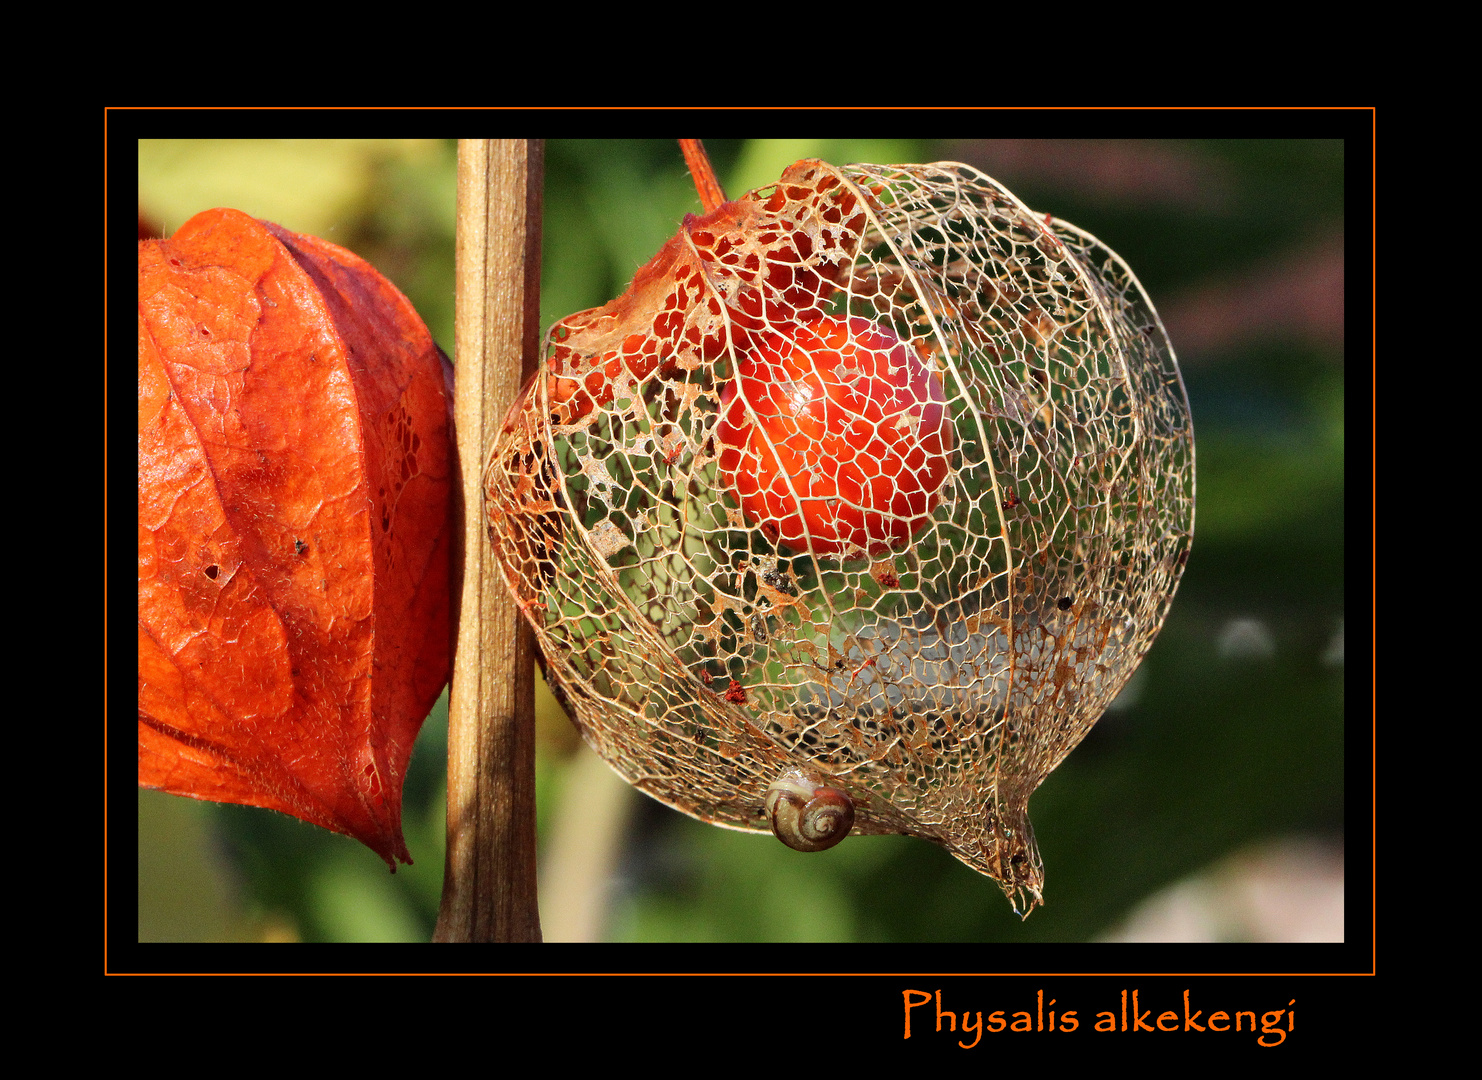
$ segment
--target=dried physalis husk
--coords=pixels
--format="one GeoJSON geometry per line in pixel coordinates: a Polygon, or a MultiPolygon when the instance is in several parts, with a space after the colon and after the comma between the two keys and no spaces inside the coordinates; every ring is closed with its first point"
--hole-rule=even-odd
{"type": "Polygon", "coordinates": [[[1040,901],[1044,874],[1026,810],[1030,795],[1088,731],[1134,670],[1161,627],[1186,560],[1193,530],[1194,446],[1187,396],[1162,323],[1127,265],[1089,234],[1031,211],[998,183],[962,164],[836,167],[802,160],[775,183],[685,222],[619,299],[554,325],[544,366],[512,410],[485,472],[489,525],[502,570],[538,637],[548,678],[589,743],[629,782],[672,807],[726,828],[776,832],[795,847],[829,846],[847,831],[924,836],[995,880],[1024,914],[1040,901]]]}

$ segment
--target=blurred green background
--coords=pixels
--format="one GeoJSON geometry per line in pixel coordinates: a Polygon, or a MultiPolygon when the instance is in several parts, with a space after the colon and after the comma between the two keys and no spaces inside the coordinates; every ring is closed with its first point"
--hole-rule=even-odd
{"type": "MultiPolygon", "coordinates": [[[[1180,359],[1194,412],[1198,459],[1196,536],[1184,581],[1163,633],[1122,697],[1030,803],[1046,867],[1045,906],[1021,923],[994,884],[928,843],[897,837],[855,837],[825,855],[799,855],[770,838],[707,827],[632,792],[582,746],[546,691],[539,698],[539,785],[542,923],[547,940],[806,941],[1342,940],[1343,808],[1344,143],[1340,141],[820,140],[705,141],[728,194],[766,184],[799,157],[844,163],[961,160],[1000,180],[1030,205],[1091,231],[1131,264],[1162,315],[1180,359]]],[[[393,874],[360,844],[270,812],[139,791],[139,940],[428,941],[442,884],[446,696],[423,728],[406,787],[405,829],[416,863],[393,874]]],[[[455,143],[429,140],[140,141],[138,168],[141,226],[167,236],[198,211],[227,205],[353,249],[405,291],[452,355],[455,143]]],[[[557,140],[546,143],[542,324],[615,297],[699,201],[674,140],[557,140]]],[[[994,127],[993,114],[965,114],[963,127],[994,127]]]]}

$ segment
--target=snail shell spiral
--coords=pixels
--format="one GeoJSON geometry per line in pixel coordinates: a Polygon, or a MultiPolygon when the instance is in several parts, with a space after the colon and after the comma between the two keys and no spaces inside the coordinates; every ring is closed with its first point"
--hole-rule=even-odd
{"type": "Polygon", "coordinates": [[[792,769],[782,774],[768,788],[765,803],[767,815],[774,834],[786,845],[796,850],[807,852],[821,851],[833,847],[849,833],[854,821],[854,805],[849,795],[838,788],[822,784],[819,778],[801,769],[792,769]]]}

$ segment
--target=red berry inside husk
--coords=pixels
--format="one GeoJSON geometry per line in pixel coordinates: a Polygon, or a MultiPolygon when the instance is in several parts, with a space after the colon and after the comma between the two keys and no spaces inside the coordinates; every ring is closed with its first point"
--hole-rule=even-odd
{"type": "Polygon", "coordinates": [[[928,520],[948,471],[954,438],[941,378],[921,355],[887,327],[862,317],[824,318],[779,326],[739,356],[735,378],[721,390],[719,471],[736,496],[747,519],[774,542],[819,556],[875,556],[903,548],[928,520]]]}

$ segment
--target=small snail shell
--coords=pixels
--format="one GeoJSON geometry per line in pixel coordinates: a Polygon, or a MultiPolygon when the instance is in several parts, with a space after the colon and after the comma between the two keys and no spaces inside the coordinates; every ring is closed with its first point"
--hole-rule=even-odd
{"type": "Polygon", "coordinates": [[[799,851],[810,852],[826,850],[841,841],[851,829],[854,821],[854,807],[851,797],[840,789],[822,784],[818,778],[800,769],[792,769],[783,774],[768,787],[765,803],[767,815],[774,833],[784,844],[799,851]]]}

